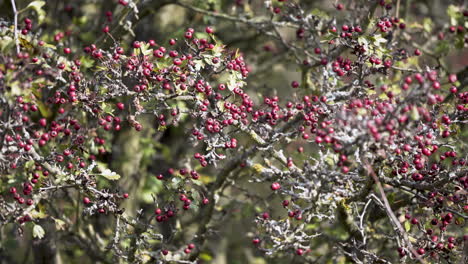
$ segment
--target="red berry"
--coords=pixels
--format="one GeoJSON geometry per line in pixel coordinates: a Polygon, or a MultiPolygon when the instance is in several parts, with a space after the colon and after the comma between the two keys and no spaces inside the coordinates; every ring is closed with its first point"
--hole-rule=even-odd
{"type": "Polygon", "coordinates": [[[116,105],[119,110],[124,110],[125,106],[122,102],[118,102],[116,105]]]}
{"type": "Polygon", "coordinates": [[[449,82],[451,83],[455,83],[457,80],[457,75],[455,74],[450,74],[448,78],[449,82]]]}
{"type": "Polygon", "coordinates": [[[209,26],[205,28],[206,33],[211,34],[215,33],[214,32],[214,29],[211,27],[209,26]]]}
{"type": "Polygon", "coordinates": [[[140,48],[141,47],[141,43],[138,41],[134,41],[132,45],[134,49],[135,48],[140,48]]]}
{"type": "Polygon", "coordinates": [[[281,186],[278,182],[274,182],[273,184],[272,182],[271,188],[274,192],[275,191],[281,188],[281,186]]]}

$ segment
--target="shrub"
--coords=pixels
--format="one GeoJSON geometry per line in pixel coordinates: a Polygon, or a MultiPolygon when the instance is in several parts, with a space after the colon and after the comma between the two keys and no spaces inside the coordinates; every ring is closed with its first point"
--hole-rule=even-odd
{"type": "Polygon", "coordinates": [[[187,1],[128,1],[80,1],[83,5],[34,1],[11,1],[10,16],[0,22],[0,181],[1,258],[10,263],[25,261],[44,263],[67,261],[146,263],[216,263],[216,258],[228,257],[230,263],[319,263],[332,261],[364,263],[427,262],[450,263],[465,260],[468,174],[466,158],[467,122],[466,9],[456,2],[439,4],[444,8],[431,14],[417,9],[427,7],[423,2],[360,0],[320,7],[298,1],[264,1],[261,6],[245,1],[213,1],[194,3],[187,1]],[[166,37],[146,35],[165,30],[143,22],[157,14],[167,15],[168,6],[195,15],[180,18],[191,25],[170,30],[166,37]],[[236,38],[246,46],[245,53],[236,48],[236,38]],[[463,57],[459,66],[453,53],[463,57]],[[297,69],[298,75],[290,74],[289,68],[297,69]],[[279,74],[274,66],[284,66],[279,74]],[[259,52],[258,43],[266,43],[259,52]],[[97,28],[96,21],[105,21],[97,28]]]}

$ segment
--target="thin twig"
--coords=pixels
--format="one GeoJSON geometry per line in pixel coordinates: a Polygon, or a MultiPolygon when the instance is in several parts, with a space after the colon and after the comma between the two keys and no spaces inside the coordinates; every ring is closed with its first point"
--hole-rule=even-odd
{"type": "Polygon", "coordinates": [[[16,45],[16,51],[18,55],[20,53],[20,49],[18,35],[18,10],[17,12],[16,4],[14,0],[11,0],[12,7],[14,15],[14,37],[16,45]]]}
{"type": "Polygon", "coordinates": [[[378,177],[370,164],[367,160],[368,159],[364,159],[365,166],[366,166],[369,173],[373,178],[376,184],[382,200],[383,200],[384,206],[391,221],[397,228],[402,237],[411,253],[412,253],[417,260],[421,263],[425,263],[413,247],[405,230],[393,212],[390,205],[383,188],[381,183],[378,177]]]}
{"type": "Polygon", "coordinates": [[[399,18],[400,3],[400,0],[397,1],[395,16],[397,17],[395,18],[399,18]]]}
{"type": "MultiPolygon", "coordinates": [[[[251,26],[256,25],[266,24],[270,22],[269,20],[258,21],[238,16],[233,16],[226,14],[222,13],[218,13],[207,10],[193,6],[189,4],[179,0],[176,0],[172,3],[180,6],[190,10],[196,12],[213,17],[214,17],[235,22],[239,22],[245,24],[247,24],[251,26]]],[[[276,26],[284,26],[292,28],[298,28],[298,26],[294,24],[290,23],[271,21],[272,24],[276,26]]]]}

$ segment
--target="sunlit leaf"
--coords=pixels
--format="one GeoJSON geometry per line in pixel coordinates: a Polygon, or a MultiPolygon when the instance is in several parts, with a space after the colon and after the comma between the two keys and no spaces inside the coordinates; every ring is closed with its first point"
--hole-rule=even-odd
{"type": "Polygon", "coordinates": [[[37,14],[38,18],[39,25],[40,24],[44,21],[46,14],[46,12],[41,8],[47,3],[44,1],[32,1],[27,7],[20,11],[21,12],[25,11],[30,8],[34,10],[37,14]]]}
{"type": "Polygon", "coordinates": [[[109,180],[116,180],[120,179],[120,175],[115,172],[114,172],[109,169],[105,169],[100,175],[101,175],[109,180]]]}
{"type": "Polygon", "coordinates": [[[41,239],[45,236],[45,232],[43,228],[39,225],[34,225],[33,230],[33,237],[36,238],[41,239]]]}

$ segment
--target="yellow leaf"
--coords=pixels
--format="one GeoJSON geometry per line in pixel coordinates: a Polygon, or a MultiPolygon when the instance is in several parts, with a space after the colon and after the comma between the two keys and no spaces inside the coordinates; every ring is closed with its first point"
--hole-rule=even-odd
{"type": "Polygon", "coordinates": [[[261,173],[263,171],[264,167],[260,164],[256,163],[257,164],[252,165],[252,167],[257,173],[261,173]]]}

